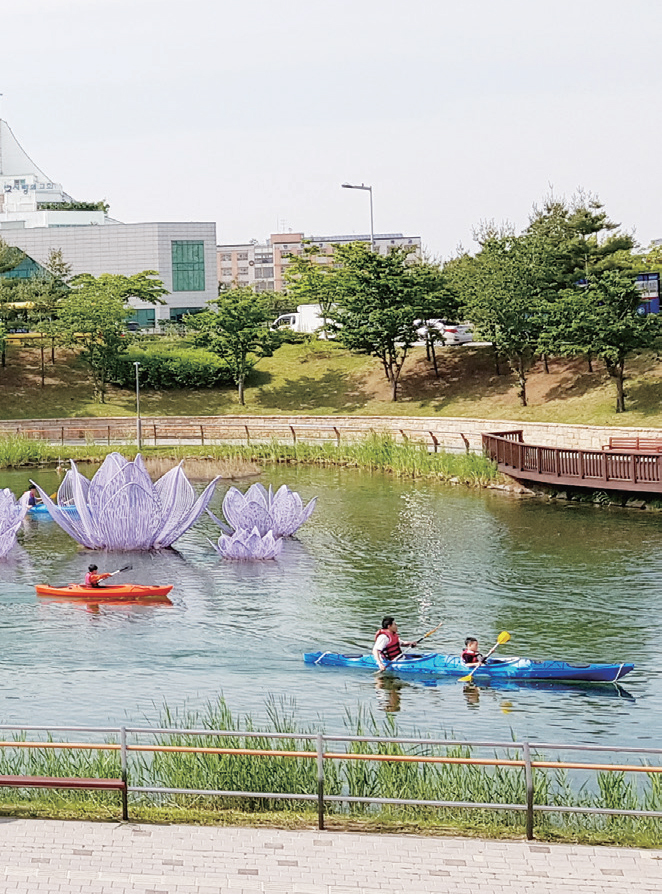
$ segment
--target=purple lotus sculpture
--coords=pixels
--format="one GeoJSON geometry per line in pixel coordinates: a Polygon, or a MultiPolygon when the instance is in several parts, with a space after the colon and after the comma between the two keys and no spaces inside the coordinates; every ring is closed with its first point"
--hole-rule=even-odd
{"type": "Polygon", "coordinates": [[[275,559],[280,553],[282,549],[282,539],[274,537],[273,533],[269,530],[263,537],[256,527],[251,530],[238,529],[231,534],[222,533],[217,545],[210,541],[215,550],[224,558],[228,559],[245,561],[275,559]]]}
{"type": "Polygon", "coordinates": [[[224,515],[229,527],[213,515],[209,513],[222,530],[229,534],[233,530],[251,532],[256,529],[263,538],[270,531],[276,539],[292,535],[311,515],[315,507],[317,498],[313,498],[305,507],[299,494],[290,490],[285,484],[274,493],[270,485],[268,491],[261,483],[254,483],[244,495],[236,487],[230,487],[225,495],[222,506],[224,515]]]}
{"type": "Polygon", "coordinates": [[[16,535],[28,510],[27,497],[17,500],[9,488],[0,490],[0,558],[5,557],[16,543],[16,535]]]}
{"type": "Polygon", "coordinates": [[[214,479],[197,499],[195,493],[180,464],[153,483],[139,453],[131,462],[118,453],[110,453],[91,480],[79,473],[73,460],[59,488],[56,503],[37,485],[40,494],[53,520],[76,541],[89,549],[128,550],[148,550],[168,547],[188,530],[205,510],[213,494],[218,478],[214,479]],[[60,502],[76,508],[76,513],[67,512],[57,506],[60,502]]]}

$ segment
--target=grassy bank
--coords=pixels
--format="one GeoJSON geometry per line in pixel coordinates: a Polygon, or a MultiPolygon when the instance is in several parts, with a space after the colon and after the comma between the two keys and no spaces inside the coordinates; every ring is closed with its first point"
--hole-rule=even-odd
{"type": "MultiPolygon", "coordinates": [[[[528,384],[529,407],[523,408],[518,403],[513,377],[504,363],[497,374],[492,350],[487,345],[439,348],[438,379],[421,346],[414,348],[404,367],[399,402],[393,403],[380,364],[373,358],[351,354],[334,344],[313,340],[300,344],[284,344],[272,357],[261,360],[247,382],[245,407],[239,406],[234,388],[165,391],[141,390],[141,410],[144,415],[276,414],[450,416],[588,424],[662,427],[662,363],[653,353],[631,357],[626,368],[627,413],[616,415],[614,387],[604,367],[596,362],[591,372],[584,360],[550,360],[547,373],[540,362],[531,369],[528,384]]],[[[132,416],[135,411],[135,392],[111,387],[106,404],[94,404],[88,375],[71,353],[58,351],[55,365],[47,364],[45,382],[42,388],[40,358],[37,350],[10,346],[7,367],[0,372],[0,418],[9,419],[100,416],[132,416]]]]}
{"type": "MultiPolygon", "coordinates": [[[[317,445],[283,445],[276,441],[248,446],[232,445],[146,447],[140,452],[148,461],[152,458],[171,458],[177,461],[188,458],[202,458],[219,463],[225,463],[230,471],[217,470],[213,473],[237,478],[231,470],[252,467],[252,473],[259,471],[256,466],[285,463],[325,466],[344,466],[384,472],[407,478],[433,478],[482,487],[499,477],[495,465],[484,457],[473,454],[430,453],[422,444],[397,444],[388,436],[372,435],[359,443],[336,446],[331,444],[317,445]]],[[[101,462],[108,453],[118,449],[126,458],[134,458],[137,452],[135,445],[107,447],[94,445],[64,448],[17,436],[0,438],[0,468],[14,468],[54,464],[66,459],[95,462],[101,462]]]]}
{"type": "MultiPolygon", "coordinates": [[[[478,755],[450,740],[445,745],[409,745],[390,742],[354,742],[347,745],[348,758],[325,762],[325,794],[375,798],[403,798],[503,804],[525,804],[526,795],[523,769],[452,764],[350,760],[350,754],[466,758],[478,755]]],[[[315,758],[166,752],[130,753],[129,781],[130,785],[229,791],[316,794],[317,788],[315,758]]],[[[524,833],[524,814],[518,811],[331,802],[325,806],[329,827],[438,834],[455,833],[520,838],[524,833]]],[[[278,798],[207,796],[192,794],[131,795],[130,817],[149,822],[187,822],[312,827],[316,821],[316,804],[278,798]]],[[[241,730],[303,734],[315,732],[298,726],[291,705],[267,703],[270,722],[259,730],[247,716],[239,723],[222,699],[204,711],[178,715],[165,708],[159,724],[178,732],[153,736],[155,743],[164,746],[269,750],[279,748],[314,754],[314,742],[305,739],[273,740],[266,735],[246,739],[241,730]],[[211,735],[189,735],[187,729],[225,729],[233,734],[221,740],[211,735]]],[[[660,811],[662,807],[662,787],[657,774],[631,774],[645,777],[638,783],[626,779],[624,774],[600,772],[587,784],[573,783],[564,770],[535,770],[536,804],[660,811]]],[[[537,814],[535,828],[537,839],[658,847],[662,841],[659,819],[577,814],[537,814]]],[[[118,752],[39,750],[6,747],[0,758],[0,772],[24,775],[100,776],[117,777],[120,772],[118,752]]],[[[23,794],[3,792],[0,812],[25,815],[73,816],[105,819],[118,816],[118,795],[37,790],[23,794]]],[[[392,717],[379,723],[370,715],[362,714],[346,720],[351,735],[398,736],[392,717]]],[[[518,757],[510,749],[500,757],[518,757]]]]}

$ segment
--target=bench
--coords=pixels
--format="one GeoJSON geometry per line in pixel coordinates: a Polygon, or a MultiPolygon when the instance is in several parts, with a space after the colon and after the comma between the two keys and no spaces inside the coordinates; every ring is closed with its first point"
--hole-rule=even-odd
{"type": "Polygon", "coordinates": [[[610,437],[608,446],[603,447],[604,450],[637,451],[662,452],[662,439],[641,437],[610,437]]]}
{"type": "Polygon", "coordinates": [[[128,811],[127,782],[122,779],[69,777],[16,776],[12,775],[0,775],[0,787],[9,787],[60,788],[107,791],[112,790],[120,791],[122,795],[122,820],[128,820],[128,811]]]}

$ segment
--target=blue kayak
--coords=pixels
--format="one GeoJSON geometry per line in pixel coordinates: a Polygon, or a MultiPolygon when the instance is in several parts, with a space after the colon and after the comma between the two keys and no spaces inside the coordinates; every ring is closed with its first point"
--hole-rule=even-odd
{"type": "MultiPolygon", "coordinates": [[[[50,513],[45,503],[39,503],[34,506],[30,507],[28,511],[30,515],[47,515],[50,519],[50,513]]],[[[58,505],[58,508],[68,513],[77,514],[77,510],[74,504],[64,504],[62,505],[58,505]]]]}
{"type": "MultiPolygon", "coordinates": [[[[538,660],[516,657],[501,659],[489,659],[473,673],[472,680],[484,682],[488,680],[502,681],[511,680],[544,680],[598,682],[616,682],[634,669],[633,663],[608,664],[596,663],[574,663],[557,660],[538,660]]],[[[460,657],[429,653],[425,654],[408,654],[388,665],[388,670],[397,673],[438,674],[462,678],[472,672],[472,666],[464,663],[460,657]]],[[[375,671],[379,668],[371,654],[349,655],[328,652],[304,653],[304,661],[308,664],[341,667],[353,667],[375,671]]]]}

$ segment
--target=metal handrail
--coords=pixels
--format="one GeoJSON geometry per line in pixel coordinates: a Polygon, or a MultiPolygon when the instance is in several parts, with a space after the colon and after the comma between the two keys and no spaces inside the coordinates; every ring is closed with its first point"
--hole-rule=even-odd
{"type": "Polygon", "coordinates": [[[318,828],[324,829],[324,805],[331,803],[401,805],[455,809],[511,810],[526,813],[526,832],[528,840],[534,837],[534,814],[546,812],[660,818],[662,811],[535,804],[534,770],[551,768],[606,772],[662,773],[662,767],[642,764],[609,764],[562,760],[547,760],[533,755],[541,751],[587,752],[641,755],[662,755],[662,748],[512,741],[434,739],[414,737],[357,736],[340,734],[269,732],[233,730],[188,729],[164,727],[27,726],[0,723],[0,730],[20,732],[46,732],[50,735],[74,732],[105,733],[118,738],[112,742],[69,742],[50,739],[41,741],[0,740],[0,748],[62,749],[115,751],[120,753],[122,778],[127,785],[127,791],[136,794],[183,794],[220,797],[255,798],[318,802],[318,828]],[[526,803],[509,804],[400,798],[386,798],[324,794],[324,763],[329,760],[440,764],[476,766],[505,766],[525,769],[526,803]],[[260,792],[128,785],[129,757],[132,752],[218,754],[256,757],[276,757],[317,760],[317,793],[260,792]],[[383,745],[406,745],[484,748],[521,752],[521,757],[467,757],[415,754],[396,755],[372,752],[331,751],[326,749],[332,744],[341,742],[383,745]],[[310,750],[293,750],[212,746],[149,744],[134,740],[146,735],[274,740],[316,743],[310,750]]]}

